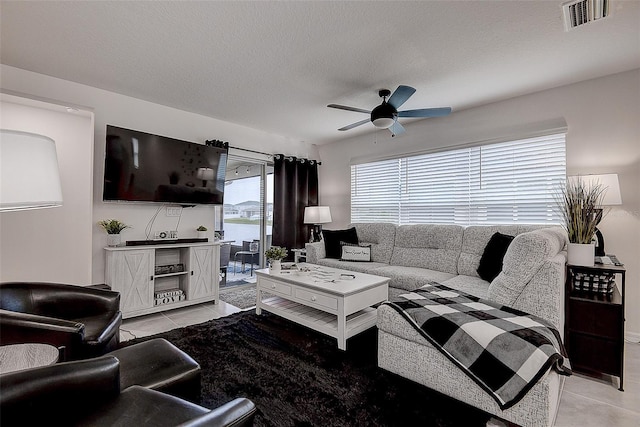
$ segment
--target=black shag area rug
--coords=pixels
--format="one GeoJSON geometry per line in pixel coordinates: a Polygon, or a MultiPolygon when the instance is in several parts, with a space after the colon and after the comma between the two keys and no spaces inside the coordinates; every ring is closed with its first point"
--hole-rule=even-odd
{"type": "Polygon", "coordinates": [[[334,339],[268,313],[259,316],[249,311],[156,335],[127,342],[124,346],[162,336],[193,357],[202,367],[202,406],[214,408],[237,397],[247,397],[255,403],[258,410],[254,426],[436,426],[441,427],[454,426],[475,427],[484,426],[490,415],[377,367],[377,328],[372,328],[348,340],[346,352],[339,350],[334,339]]]}

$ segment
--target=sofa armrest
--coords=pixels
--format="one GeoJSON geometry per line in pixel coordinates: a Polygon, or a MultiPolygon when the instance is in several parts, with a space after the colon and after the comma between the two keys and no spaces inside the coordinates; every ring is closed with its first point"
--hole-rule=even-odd
{"type": "Polygon", "coordinates": [[[250,400],[246,398],[237,398],[219,407],[214,409],[210,412],[180,425],[179,427],[245,427],[252,426],[256,410],[255,404],[250,400]]]}
{"type": "Polygon", "coordinates": [[[324,242],[320,241],[321,242],[306,243],[305,247],[306,251],[306,261],[309,263],[316,263],[320,259],[326,258],[326,252],[324,242]]]}
{"type": "Polygon", "coordinates": [[[59,348],[75,348],[81,344],[84,337],[85,327],[82,323],[36,315],[5,310],[0,310],[0,345],[16,344],[20,343],[35,342],[49,344],[59,348]]]}
{"type": "Polygon", "coordinates": [[[94,408],[115,397],[120,393],[118,360],[113,355],[80,361],[61,363],[43,367],[13,372],[1,375],[2,391],[0,395],[0,425],[51,425],[52,414],[57,414],[71,420],[75,415],[90,412],[94,408]]]}
{"type": "Polygon", "coordinates": [[[566,262],[566,246],[568,242],[566,232],[560,227],[549,227],[535,230],[517,235],[510,245],[504,257],[502,270],[499,274],[491,283],[488,290],[488,299],[500,304],[505,305],[539,316],[555,325],[559,325],[564,315],[561,303],[564,292],[564,266],[566,262]]]}

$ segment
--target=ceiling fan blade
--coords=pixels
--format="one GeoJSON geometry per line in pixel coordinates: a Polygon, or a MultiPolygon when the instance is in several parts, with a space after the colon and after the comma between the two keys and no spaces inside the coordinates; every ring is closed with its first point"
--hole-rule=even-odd
{"type": "Polygon", "coordinates": [[[397,121],[394,122],[394,123],[389,129],[392,135],[392,137],[403,134],[406,131],[404,127],[397,121]]]}
{"type": "Polygon", "coordinates": [[[358,108],[340,105],[334,104],[328,104],[327,107],[345,110],[350,111],[358,112],[368,114],[372,113],[371,112],[371,111],[358,108]]]}
{"type": "Polygon", "coordinates": [[[343,127],[337,130],[342,131],[344,131],[352,129],[356,127],[370,122],[370,119],[368,118],[344,127],[343,127]]]}
{"type": "Polygon", "coordinates": [[[387,102],[395,108],[396,110],[408,100],[416,91],[416,89],[410,86],[400,85],[391,96],[387,102]]]}
{"type": "Polygon", "coordinates": [[[443,108],[436,108],[420,109],[401,111],[398,112],[398,117],[440,117],[448,115],[452,112],[450,107],[445,107],[443,108]]]}

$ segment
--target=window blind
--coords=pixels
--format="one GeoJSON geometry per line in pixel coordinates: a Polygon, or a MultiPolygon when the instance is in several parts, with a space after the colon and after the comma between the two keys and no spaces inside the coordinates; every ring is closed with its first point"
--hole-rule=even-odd
{"type": "Polygon", "coordinates": [[[562,222],[555,195],[566,178],[566,160],[565,133],[557,134],[439,152],[361,164],[351,165],[351,222],[391,222],[397,224],[438,223],[469,225],[521,223],[532,224],[558,224],[562,222]]]}

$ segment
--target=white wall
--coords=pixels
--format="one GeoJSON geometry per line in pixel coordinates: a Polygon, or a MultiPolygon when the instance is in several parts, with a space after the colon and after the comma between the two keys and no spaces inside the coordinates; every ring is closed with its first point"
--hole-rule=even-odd
{"type": "MultiPolygon", "coordinates": [[[[72,231],[92,240],[89,263],[92,271],[90,282],[99,283],[104,281],[104,257],[103,248],[106,244],[106,235],[94,224],[101,219],[116,218],[134,227],[123,232],[123,240],[145,239],[145,228],[157,209],[157,205],[119,203],[102,203],[102,184],[106,125],[110,124],[198,143],[213,139],[228,141],[232,146],[270,153],[280,153],[314,158],[317,154],[314,148],[283,137],[153,103],[87,86],[7,66],[1,64],[0,69],[2,90],[16,92],[27,97],[46,98],[70,105],[78,106],[93,111],[95,119],[94,138],[93,181],[84,175],[78,185],[93,184],[92,212],[82,214],[82,223],[72,225],[72,231]],[[88,228],[85,221],[91,222],[88,228]]],[[[214,218],[214,207],[199,207],[184,209],[178,229],[180,237],[196,237],[195,228],[202,223],[213,230],[214,218]]],[[[166,217],[163,210],[154,224],[154,230],[175,229],[177,218],[166,217]]],[[[15,271],[27,271],[31,264],[26,260],[16,260],[15,271]]],[[[17,236],[6,237],[2,235],[2,244],[10,247],[17,242],[17,236]]],[[[82,165],[68,165],[72,174],[88,166],[86,162],[82,165]]],[[[49,252],[56,249],[47,242],[49,252]]],[[[213,98],[210,102],[225,102],[213,98]]],[[[72,192],[77,184],[70,184],[72,192]]],[[[86,251],[82,262],[86,262],[86,251]]]]}
{"type": "Polygon", "coordinates": [[[453,113],[449,117],[419,121],[405,125],[408,133],[392,139],[387,130],[321,146],[319,152],[323,166],[320,170],[320,204],[331,206],[334,222],[325,226],[330,229],[343,227],[350,222],[350,162],[354,159],[382,157],[435,149],[517,135],[536,128],[543,128],[553,121],[564,118],[568,126],[567,141],[567,171],[569,175],[595,173],[619,173],[623,205],[612,209],[599,228],[604,234],[607,252],[615,254],[627,265],[626,304],[626,332],[640,341],[640,232],[640,69],[628,72],[582,82],[453,113]]]}
{"type": "Polygon", "coordinates": [[[63,206],[57,208],[0,213],[0,281],[25,280],[85,284],[91,282],[91,226],[92,210],[93,142],[93,114],[82,111],[70,113],[60,106],[39,102],[26,102],[19,98],[3,95],[0,104],[0,128],[19,130],[45,135],[55,140],[63,195],[63,206]]]}

